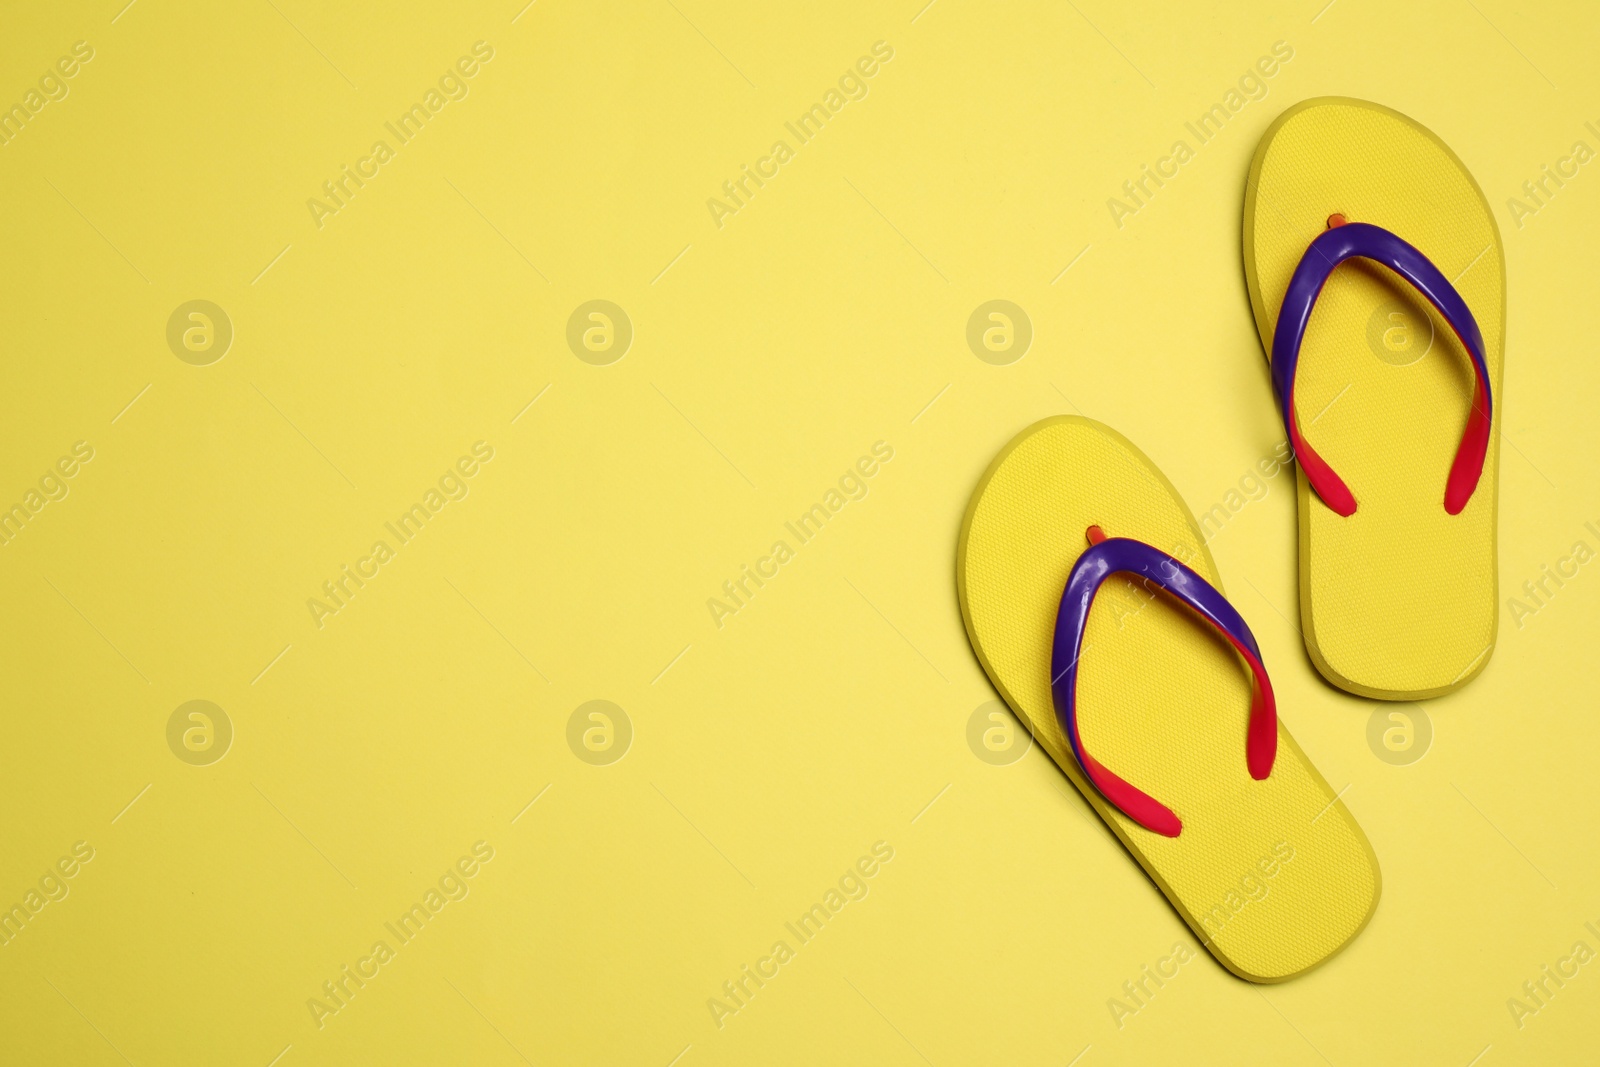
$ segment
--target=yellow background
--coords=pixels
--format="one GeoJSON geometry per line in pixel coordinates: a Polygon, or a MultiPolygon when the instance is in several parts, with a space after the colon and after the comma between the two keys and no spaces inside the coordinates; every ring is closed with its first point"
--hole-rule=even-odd
{"type": "Polygon", "coordinates": [[[1589,565],[1518,628],[1503,602],[1600,525],[1592,313],[1600,182],[1589,166],[1519,228],[1505,202],[1600,123],[1596,19],[1586,6],[1336,0],[1218,13],[1208,5],[736,4],[469,3],[362,12],[277,0],[232,5],[117,0],[9,11],[0,44],[0,102],[18,101],[80,39],[95,55],[0,153],[6,220],[0,503],[9,508],[81,439],[95,454],[0,552],[5,710],[0,906],[10,907],[80,840],[96,853],[0,952],[0,1061],[86,1064],[671,1063],[1574,1063],[1592,1059],[1600,964],[1589,964],[1519,1030],[1505,1004],[1600,922],[1600,861],[1593,846],[1598,571],[1589,565]],[[1468,689],[1426,705],[1432,749],[1407,767],[1379,760],[1366,737],[1374,706],[1317,679],[1296,634],[1293,494],[1285,474],[1234,515],[1209,546],[1272,671],[1283,719],[1373,840],[1386,890],[1370,927],[1330,965],[1285,986],[1255,989],[1200,954],[1119,1030],[1106,1002],[1192,935],[1042,753],[993,767],[967,745],[968,719],[994,696],[965,640],[952,564],[961,509],[998,447],[1039,417],[1077,411],[1118,428],[1159,464],[1198,514],[1222,500],[1281,438],[1244,285],[1239,248],[1243,178],[1260,133],[1290,103],[1328,93],[1380,100],[1434,129],[1475,173],[1504,233],[1510,286],[1500,517],[1501,627],[1495,659],[1468,689]],[[480,439],[495,456],[339,613],[318,627],[306,605],[480,439]],[[306,204],[481,39],[495,56],[340,212],[316,225],[306,204]],[[320,1030],[306,1005],[480,839],[495,857],[320,1030]],[[880,839],[895,858],[742,1009],[717,1026],[707,1005],[880,839]],[[717,627],[706,604],[881,439],[895,457],[735,615],[717,627]],[[1295,56],[1121,229],[1105,205],[1280,40],[1295,56]],[[1023,359],[996,367],[967,348],[968,315],[996,297],[1025,308],[1035,335],[1023,359]],[[568,316],[593,298],[625,308],[635,336],[621,361],[595,367],[567,347],[568,316]],[[236,335],[222,360],[194,367],[168,349],[167,319],[193,298],[223,307],[236,335]],[[224,759],[193,767],[167,747],[168,717],[195,698],[224,708],[235,733],[224,759]],[[595,767],[568,747],[568,718],[593,698],[621,706],[634,732],[624,759],[595,767]],[[880,39],[894,58],[805,146],[784,130],[880,39]],[[782,137],[796,155],[720,229],[705,202],[782,137]]]}

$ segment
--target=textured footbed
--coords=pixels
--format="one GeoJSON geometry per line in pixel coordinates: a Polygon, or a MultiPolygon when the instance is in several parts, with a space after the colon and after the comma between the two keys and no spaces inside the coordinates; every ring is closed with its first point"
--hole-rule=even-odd
{"type": "Polygon", "coordinates": [[[1072,564],[1087,547],[1087,526],[1144,541],[1184,561],[1221,591],[1222,584],[1190,512],[1165,477],[1128,441],[1101,423],[1064,415],[1033,425],[1008,444],[983,477],[970,503],[961,533],[957,567],[961,607],[971,643],[997,690],[1140,863],[1207,948],[1233,973],[1256,982],[1282,981],[1325,961],[1358,934],[1376,908],[1381,880],[1374,853],[1354,819],[1280,723],[1278,756],[1270,777],[1256,782],[1246,769],[1245,740],[1251,693],[1248,669],[1231,647],[1182,605],[1118,575],[1102,586],[1090,612],[1079,682],[1079,730],[1086,749],[1109,768],[1172,808],[1184,823],[1180,837],[1165,838],[1139,826],[1106,803],[1078,768],[1056,717],[1050,687],[1052,637],[1060,598],[1072,564]]]}
{"type": "MultiPolygon", "coordinates": [[[[1451,517],[1442,506],[1447,475],[1470,410],[1474,379],[1468,354],[1437,312],[1399,276],[1366,260],[1351,260],[1333,272],[1315,305],[1297,371],[1296,404],[1305,438],[1342,477],[1358,501],[1357,513],[1343,519],[1321,502],[1297,469],[1301,619],[1306,648],[1324,678],[1349,691],[1378,699],[1419,699],[1456,689],[1480,671],[1492,655],[1497,623],[1496,551],[1499,433],[1493,432],[1479,485],[1463,513],[1451,517]]],[[[1453,282],[1480,325],[1492,390],[1494,429],[1501,424],[1505,306],[1504,259],[1499,233],[1481,191],[1459,160],[1432,132],[1392,110],[1357,100],[1325,97],[1293,106],[1268,129],[1254,158],[1246,189],[1243,250],[1249,293],[1266,352],[1295,266],[1332,213],[1387,228],[1418,248],[1453,282]]]]}

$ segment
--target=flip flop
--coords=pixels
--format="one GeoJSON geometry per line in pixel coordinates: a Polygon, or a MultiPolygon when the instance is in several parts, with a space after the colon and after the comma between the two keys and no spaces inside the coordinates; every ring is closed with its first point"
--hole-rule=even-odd
{"type": "Polygon", "coordinates": [[[1248,289],[1288,439],[1297,457],[1300,612],[1305,645],[1318,671],[1338,688],[1376,699],[1413,700],[1440,695],[1465,684],[1486,666],[1494,648],[1497,619],[1496,532],[1499,447],[1490,420],[1498,417],[1504,344],[1505,272],[1501,238],[1483,193],[1455,154],[1429,130],[1388,108],[1350,98],[1319,98],[1289,108],[1265,133],[1250,169],[1243,216],[1243,250],[1248,289]]]}
{"type": "Polygon", "coordinates": [[[1229,971],[1254,982],[1284,981],[1329,959],[1363,928],[1376,907],[1382,880],[1370,845],[1347,809],[1278,721],[1272,688],[1250,629],[1221,593],[1214,562],[1188,509],[1163,474],[1121,434],[1086,418],[1063,416],[1038,422],[1014,438],[987,469],[966,511],[958,549],[957,582],[970,643],[996,689],[1140,864],[1204,945],[1229,971]]]}

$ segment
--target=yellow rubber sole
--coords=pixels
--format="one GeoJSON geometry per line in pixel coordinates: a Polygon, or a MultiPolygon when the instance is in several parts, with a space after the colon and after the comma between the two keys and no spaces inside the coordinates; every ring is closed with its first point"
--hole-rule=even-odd
{"type": "Polygon", "coordinates": [[[1185,826],[1177,838],[1162,837],[1137,825],[1106,802],[1081,772],[1056,717],[1050,686],[1052,637],[1061,593],[1091,524],[1167,551],[1221,590],[1216,569],[1190,511],[1161,472],[1121,434],[1088,419],[1063,415],[1031,426],[1007,445],[984,474],[969,505],[960,535],[956,576],[963,616],[973,648],[998,692],[1142,866],[1205,946],[1229,971],[1254,982],[1281,982],[1320,964],[1350,942],[1372,916],[1381,892],[1381,875],[1371,847],[1353,817],[1280,723],[1278,758],[1268,779],[1252,780],[1245,764],[1245,733],[1251,697],[1248,671],[1231,646],[1181,606],[1119,575],[1102,586],[1089,619],[1079,680],[1079,731],[1086,750],[1129,781],[1172,807],[1185,826]]]}
{"type": "MultiPolygon", "coordinates": [[[[1319,673],[1339,688],[1375,699],[1412,700],[1441,695],[1469,682],[1491,659],[1497,628],[1496,540],[1499,434],[1493,432],[1481,479],[1465,510],[1453,517],[1442,506],[1446,477],[1470,409],[1474,380],[1468,353],[1432,306],[1397,275],[1364,259],[1344,263],[1331,275],[1316,304],[1297,369],[1296,402],[1303,435],[1348,483],[1360,507],[1345,519],[1321,503],[1297,468],[1300,610],[1306,648],[1319,673]]],[[[1498,431],[1505,330],[1505,268],[1500,235],[1481,191],[1457,156],[1429,130],[1391,109],[1342,97],[1303,101],[1280,116],[1264,135],[1250,169],[1243,216],[1244,266],[1256,323],[1268,356],[1279,310],[1294,267],[1334,212],[1391,230],[1426,254],[1462,294],[1482,330],[1498,431]]]]}

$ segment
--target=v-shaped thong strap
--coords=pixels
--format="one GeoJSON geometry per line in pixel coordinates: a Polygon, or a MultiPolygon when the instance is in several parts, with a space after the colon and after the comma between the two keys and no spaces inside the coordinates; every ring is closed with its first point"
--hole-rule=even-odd
{"type": "Polygon", "coordinates": [[[1450,515],[1460,514],[1478,485],[1488,446],[1492,403],[1482,335],[1469,307],[1451,283],[1423,253],[1391,232],[1373,224],[1349,222],[1337,214],[1329,217],[1329,228],[1311,242],[1292,275],[1274,331],[1271,358],[1271,376],[1289,440],[1297,460],[1318,496],[1336,513],[1347,518],[1357,510],[1357,501],[1340,476],[1302,439],[1294,406],[1294,387],[1300,349],[1316,301],[1328,277],[1339,264],[1351,257],[1366,258],[1389,268],[1415,287],[1439,312],[1471,357],[1476,379],[1472,408],[1447,480],[1444,505],[1450,515]]]}
{"type": "Polygon", "coordinates": [[[1258,781],[1269,777],[1276,757],[1278,732],[1275,699],[1256,641],[1241,616],[1218,590],[1175,558],[1143,542],[1126,538],[1108,538],[1097,525],[1087,531],[1092,546],[1078,558],[1070,573],[1060,603],[1054,635],[1051,671],[1053,693],[1057,714],[1080,768],[1105,798],[1137,824],[1162,836],[1178,837],[1182,830],[1181,819],[1167,807],[1103,766],[1085,751],[1079,734],[1076,711],[1076,685],[1090,608],[1100,586],[1112,575],[1121,572],[1133,574],[1171,594],[1228,639],[1252,672],[1253,694],[1246,740],[1246,762],[1250,775],[1258,781]]]}

